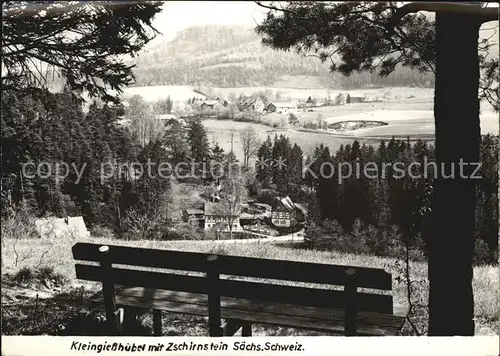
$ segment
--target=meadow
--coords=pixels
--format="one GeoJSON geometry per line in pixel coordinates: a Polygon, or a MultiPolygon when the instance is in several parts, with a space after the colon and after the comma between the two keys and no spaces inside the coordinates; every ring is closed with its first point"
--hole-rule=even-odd
{"type": "Polygon", "coordinates": [[[203,121],[209,140],[216,142],[228,153],[231,149],[231,139],[233,139],[233,149],[237,158],[243,160],[243,149],[240,138],[240,132],[248,127],[252,127],[257,134],[261,142],[265,141],[269,134],[272,140],[275,135],[285,135],[289,137],[292,143],[296,143],[301,147],[305,154],[312,152],[316,146],[322,143],[326,145],[333,150],[337,150],[341,144],[345,144],[352,143],[352,138],[350,137],[343,139],[325,132],[307,132],[284,128],[275,128],[262,124],[247,122],[241,122],[226,120],[209,119],[203,121]]]}
{"type": "MultiPolygon", "coordinates": [[[[324,144],[335,151],[342,145],[350,143],[355,139],[362,143],[378,145],[381,139],[389,140],[394,136],[400,139],[421,139],[427,141],[434,141],[434,121],[432,108],[433,104],[432,99],[409,99],[403,101],[363,103],[338,106],[313,108],[312,111],[300,110],[295,114],[299,120],[301,126],[307,123],[317,123],[319,118],[329,124],[345,121],[380,121],[389,124],[383,126],[359,129],[351,131],[336,132],[323,130],[313,130],[290,126],[287,121],[289,114],[265,114],[261,116],[262,123],[246,122],[227,120],[207,119],[203,121],[210,139],[219,143],[222,148],[228,152],[231,148],[231,134],[233,137],[233,148],[237,157],[242,160],[243,153],[239,137],[241,131],[250,126],[256,131],[261,141],[265,140],[268,135],[274,136],[283,134],[289,137],[292,143],[297,143],[307,155],[319,144],[324,144]]],[[[498,115],[486,106],[480,116],[481,133],[498,135],[499,130],[498,115]]]]}
{"type": "MultiPolygon", "coordinates": [[[[394,304],[408,305],[408,298],[406,290],[406,284],[398,281],[404,271],[398,267],[394,258],[384,258],[367,255],[359,255],[325,251],[306,250],[267,244],[228,244],[220,245],[210,241],[187,242],[183,241],[119,241],[115,239],[93,237],[87,241],[102,244],[114,244],[186,251],[205,252],[267,258],[313,262],[385,269],[393,274],[394,304]]],[[[33,270],[42,266],[53,267],[54,273],[65,280],[63,292],[72,287],[84,287],[88,290],[98,290],[99,284],[76,280],[71,248],[76,241],[72,239],[53,240],[45,239],[34,240],[30,239],[12,240],[7,239],[3,241],[2,252],[3,273],[13,275],[22,268],[33,270]],[[23,262],[19,262],[21,256],[23,262]],[[16,266],[16,255],[18,262],[16,266]]],[[[473,283],[475,303],[476,335],[496,335],[495,327],[500,313],[498,297],[500,292],[498,270],[497,266],[479,266],[474,268],[474,278],[473,283]]],[[[421,334],[426,332],[427,314],[426,304],[428,295],[427,264],[421,262],[410,262],[410,280],[418,282],[411,298],[414,310],[410,318],[421,334]]],[[[166,316],[164,327],[166,335],[206,335],[206,319],[173,314],[166,316]]],[[[266,326],[256,326],[254,335],[313,335],[314,333],[294,329],[266,326]]],[[[407,322],[404,329],[405,334],[415,335],[407,322]]],[[[150,316],[144,315],[144,323],[151,323],[150,316]]],[[[2,288],[2,300],[4,301],[7,288],[2,288]]]]}

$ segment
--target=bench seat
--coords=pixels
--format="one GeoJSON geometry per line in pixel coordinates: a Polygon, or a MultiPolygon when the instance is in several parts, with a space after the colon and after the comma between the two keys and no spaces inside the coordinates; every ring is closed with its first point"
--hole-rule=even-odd
{"type": "MultiPolygon", "coordinates": [[[[255,301],[238,298],[221,297],[221,317],[227,320],[237,320],[255,324],[264,324],[306,329],[334,334],[344,334],[344,310],[327,309],[261,301],[255,301]]],[[[208,317],[208,298],[207,294],[202,294],[137,287],[132,287],[116,285],[115,289],[116,307],[133,308],[187,314],[208,317]]],[[[393,315],[368,312],[357,312],[357,334],[361,336],[385,336],[398,335],[403,325],[407,311],[406,307],[395,305],[393,315]]],[[[90,298],[91,302],[103,303],[103,293],[99,292],[90,298]]]]}

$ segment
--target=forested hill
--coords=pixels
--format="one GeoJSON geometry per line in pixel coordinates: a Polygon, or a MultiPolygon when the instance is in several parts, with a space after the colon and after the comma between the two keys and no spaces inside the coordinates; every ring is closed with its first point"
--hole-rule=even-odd
{"type": "Polygon", "coordinates": [[[262,45],[261,40],[252,27],[206,25],[208,26],[191,27],[181,32],[170,42],[161,42],[144,52],[135,60],[137,81],[136,86],[165,85],[207,85],[219,87],[266,86],[291,87],[334,87],[355,88],[380,85],[389,86],[410,86],[433,87],[433,77],[430,73],[425,75],[407,68],[398,68],[396,72],[386,78],[381,78],[375,73],[360,73],[348,77],[329,73],[328,64],[322,64],[318,58],[299,55],[293,52],[275,51],[262,45]]]}

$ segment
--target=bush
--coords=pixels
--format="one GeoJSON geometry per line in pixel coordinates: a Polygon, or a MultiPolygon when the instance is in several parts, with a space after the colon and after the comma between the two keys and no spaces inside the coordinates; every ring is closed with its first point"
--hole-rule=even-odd
{"type": "Polygon", "coordinates": [[[10,239],[15,240],[31,238],[38,238],[40,237],[36,229],[35,224],[35,218],[28,209],[19,209],[21,210],[14,211],[7,215],[2,217],[1,226],[1,230],[2,244],[5,240],[10,239]]]}
{"type": "Polygon", "coordinates": [[[53,267],[42,267],[34,269],[28,267],[24,267],[20,269],[14,274],[6,276],[8,281],[17,285],[26,285],[43,286],[41,285],[50,286],[50,285],[57,286],[62,286],[67,282],[67,278],[63,275],[57,272],[55,272],[53,267]]]}
{"type": "Polygon", "coordinates": [[[12,282],[14,282],[17,284],[26,284],[31,282],[35,280],[35,274],[31,268],[27,267],[23,267],[10,278],[12,282]]]}
{"type": "MultiPolygon", "coordinates": [[[[365,226],[360,219],[356,219],[352,227],[350,232],[346,232],[337,221],[326,221],[319,225],[312,223],[306,228],[306,247],[322,250],[333,250],[346,253],[367,254],[382,256],[403,257],[406,255],[406,247],[403,239],[403,235],[397,226],[392,226],[388,228],[377,228],[371,225],[365,226]]],[[[424,260],[423,247],[423,240],[419,234],[413,238],[409,247],[409,256],[411,260],[424,260]]]]}

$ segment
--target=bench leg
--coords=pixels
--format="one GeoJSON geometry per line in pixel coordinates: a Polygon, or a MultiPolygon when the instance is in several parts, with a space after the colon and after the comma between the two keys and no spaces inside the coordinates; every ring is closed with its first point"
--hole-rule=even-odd
{"type": "Polygon", "coordinates": [[[242,325],[242,336],[244,337],[248,337],[252,336],[252,324],[248,322],[244,322],[242,325]]]}
{"type": "Polygon", "coordinates": [[[211,337],[218,337],[223,336],[223,332],[221,316],[221,298],[219,288],[219,273],[217,267],[217,262],[218,256],[212,255],[207,258],[208,265],[207,266],[208,298],[208,313],[209,335],[211,337]]]}
{"type": "Polygon", "coordinates": [[[153,310],[153,330],[154,336],[161,336],[162,334],[162,317],[161,310],[153,310]]]}
{"type": "Polygon", "coordinates": [[[122,334],[124,325],[124,317],[125,313],[123,308],[118,308],[118,309],[114,311],[112,318],[108,322],[109,327],[110,325],[110,331],[112,335],[118,335],[122,334]]]}
{"type": "Polygon", "coordinates": [[[137,313],[135,309],[130,307],[126,308],[124,308],[123,327],[123,331],[126,335],[131,334],[129,335],[133,335],[133,330],[136,325],[137,321],[137,313]]]}

